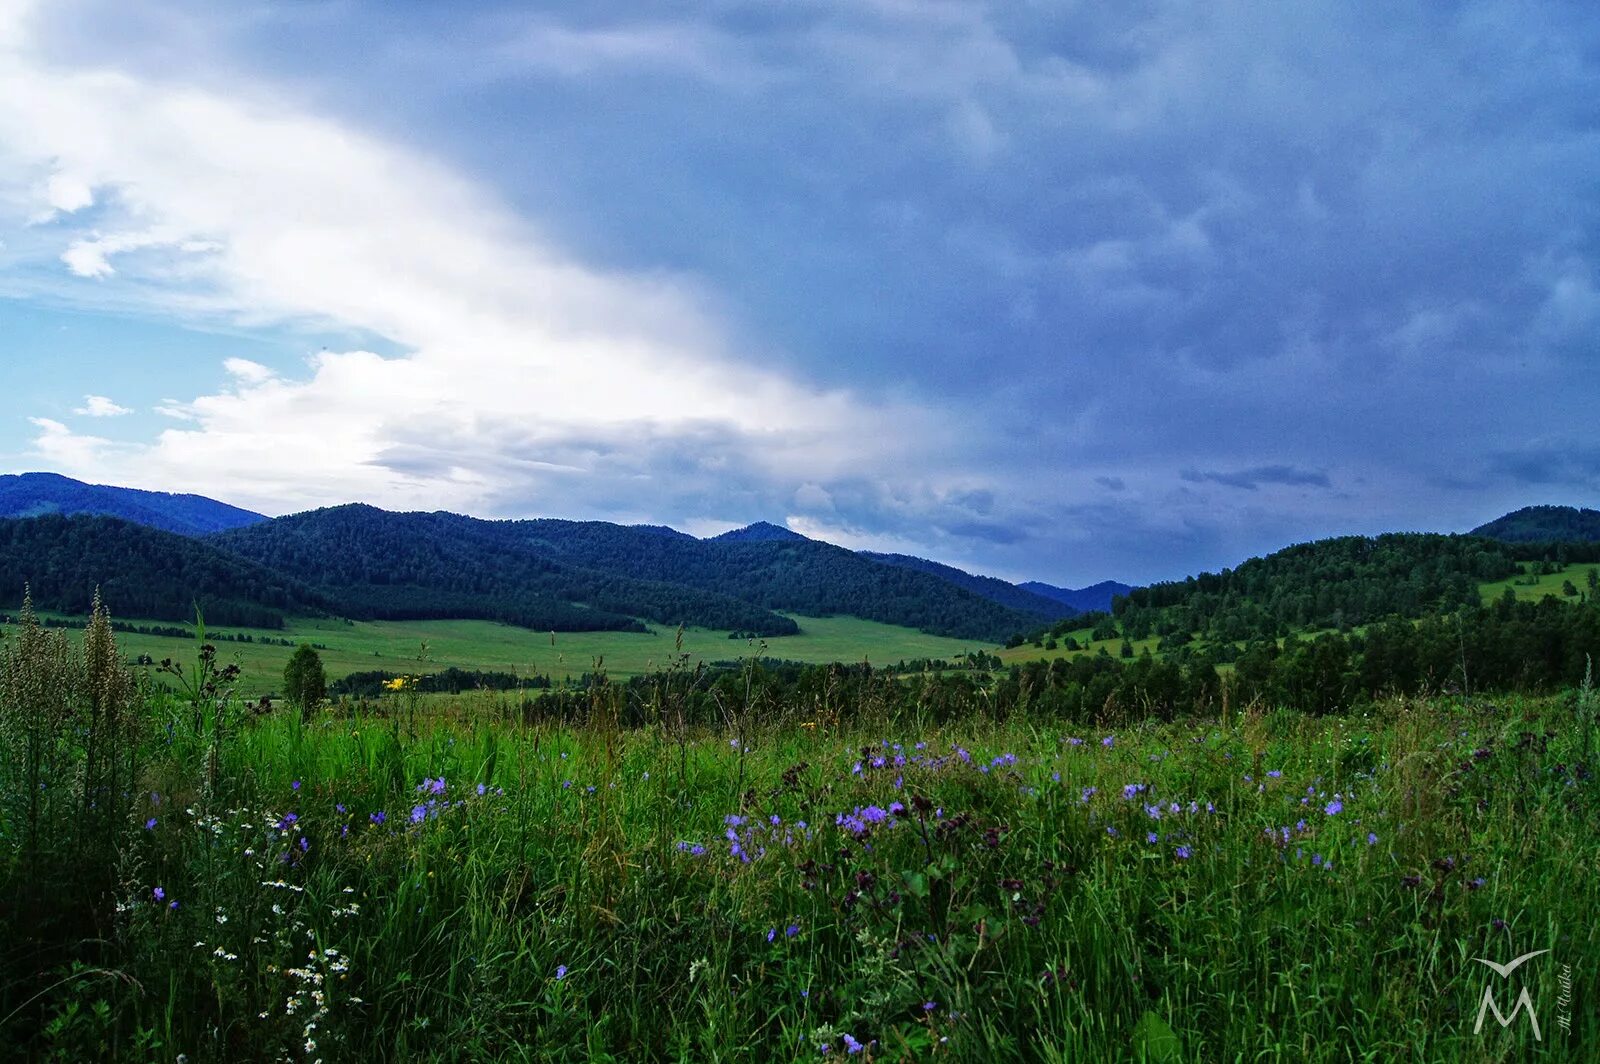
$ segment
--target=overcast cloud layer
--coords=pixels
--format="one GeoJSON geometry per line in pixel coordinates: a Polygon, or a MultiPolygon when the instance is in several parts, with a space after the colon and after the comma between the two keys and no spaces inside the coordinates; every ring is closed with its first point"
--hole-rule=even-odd
{"type": "Polygon", "coordinates": [[[866,3],[515,6],[382,3],[40,5],[0,0],[0,330],[1,385],[16,399],[0,432],[0,461],[106,482],[200,492],[276,514],[355,498],[393,507],[664,522],[703,532],[764,517],[851,546],[908,551],[1007,576],[1068,582],[1173,577],[1323,534],[1405,528],[1460,530],[1527,502],[1594,503],[1600,477],[1596,382],[1600,15],[1590,3],[1386,5],[866,3]]]}

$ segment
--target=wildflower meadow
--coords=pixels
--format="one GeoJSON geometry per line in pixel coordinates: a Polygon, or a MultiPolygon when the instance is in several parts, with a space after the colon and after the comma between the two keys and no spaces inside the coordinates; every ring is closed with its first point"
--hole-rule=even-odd
{"type": "Polygon", "coordinates": [[[80,645],[23,622],[0,646],[4,819],[0,821],[0,1044],[9,1059],[184,1061],[664,1060],[1307,1061],[1594,1059],[1600,1039],[1594,977],[1600,957],[1595,704],[1585,690],[1543,699],[1438,697],[1382,701],[1359,713],[1307,716],[1245,705],[1190,719],[1151,721],[1127,710],[1084,721],[996,711],[983,697],[933,718],[909,700],[817,704],[763,697],[758,665],[743,676],[747,699],[706,720],[684,713],[694,676],[666,677],[649,705],[597,680],[557,716],[498,692],[423,699],[398,684],[375,701],[335,703],[305,717],[234,699],[227,670],[203,654],[165,687],[123,668],[101,613],[80,645]],[[1521,971],[1538,1022],[1476,1023],[1493,963],[1544,950],[1521,971]]]}

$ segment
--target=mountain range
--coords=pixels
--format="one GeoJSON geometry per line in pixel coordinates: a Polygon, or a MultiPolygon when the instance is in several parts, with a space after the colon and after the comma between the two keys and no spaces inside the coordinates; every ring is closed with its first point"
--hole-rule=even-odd
{"type": "Polygon", "coordinates": [[[1075,615],[1081,607],[998,580],[918,558],[850,551],[763,521],[703,540],[664,526],[557,520],[487,520],[446,513],[395,513],[357,503],[272,519],[197,496],[173,495],[82,483],[52,474],[25,474],[0,480],[0,586],[16,597],[27,582],[39,607],[80,613],[98,585],[122,615],[181,621],[200,603],[213,623],[276,626],[295,613],[329,614],[361,619],[484,618],[541,630],[641,630],[646,623],[696,625],[756,637],[786,635],[799,630],[789,614],[851,616],[987,643],[1075,615]]]}
{"type": "Polygon", "coordinates": [[[0,517],[31,517],[47,515],[99,515],[119,518],[137,524],[190,537],[246,526],[268,520],[265,516],[198,495],[166,493],[119,487],[88,484],[52,473],[35,472],[0,476],[0,517]]]}
{"type": "Polygon", "coordinates": [[[1349,538],[1293,547],[1222,573],[1141,590],[1112,580],[1073,590],[1035,581],[1015,584],[910,555],[849,551],[765,521],[703,539],[663,526],[549,519],[486,520],[449,513],[394,513],[358,503],[272,518],[202,497],[87,484],[51,473],[0,476],[0,583],[2,608],[29,584],[39,607],[81,614],[98,586],[121,615],[184,621],[199,603],[212,623],[276,628],[289,616],[313,614],[365,619],[482,618],[540,630],[643,630],[647,624],[699,626],[751,637],[782,636],[799,630],[793,617],[846,615],[989,644],[1043,629],[1066,630],[1080,613],[1117,610],[1126,626],[1174,634],[1209,625],[1217,637],[1310,622],[1340,624],[1393,611],[1407,615],[1431,603],[1470,599],[1475,582],[1507,568],[1509,555],[1486,546],[1600,542],[1600,511],[1531,506],[1484,524],[1467,536],[1349,538]]]}

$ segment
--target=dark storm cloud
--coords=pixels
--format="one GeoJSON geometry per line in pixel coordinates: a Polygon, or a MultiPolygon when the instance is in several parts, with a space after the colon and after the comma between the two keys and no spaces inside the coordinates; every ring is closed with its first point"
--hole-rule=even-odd
{"type": "MultiPolygon", "coordinates": [[[[1180,574],[1315,535],[1396,527],[1462,528],[1499,508],[1542,501],[1541,488],[1596,485],[1595,451],[1571,441],[1593,433],[1600,223],[1600,16],[1590,2],[1289,5],[1182,2],[1064,5],[810,1],[786,5],[484,5],[467,18],[425,5],[277,6],[209,40],[235,59],[314,84],[327,106],[408,137],[485,180],[587,263],[695,277],[749,359],[820,385],[916,402],[944,415],[947,429],[925,463],[814,483],[751,461],[747,442],[708,432],[666,439],[626,434],[541,448],[506,442],[503,460],[538,472],[542,495],[503,503],[680,518],[809,516],[986,567],[1065,582],[1180,574]]],[[[452,467],[398,448],[383,460],[397,468],[452,467]]],[[[106,39],[131,52],[141,15],[106,39]]],[[[484,465],[482,440],[461,443],[460,463],[484,465]]]]}
{"type": "Polygon", "coordinates": [[[1325,473],[1297,469],[1291,466],[1268,465],[1232,472],[1185,470],[1179,474],[1181,480],[1192,483],[1214,483],[1229,487],[1253,491],[1263,484],[1303,487],[1331,488],[1331,482],[1325,473]]]}

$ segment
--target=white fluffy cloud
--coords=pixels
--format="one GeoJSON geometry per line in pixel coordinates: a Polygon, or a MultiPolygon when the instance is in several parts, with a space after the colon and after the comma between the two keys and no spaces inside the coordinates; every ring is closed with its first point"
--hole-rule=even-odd
{"type": "Polygon", "coordinates": [[[132,412],[130,408],[119,405],[107,397],[95,395],[84,395],[84,406],[75,409],[73,413],[83,416],[100,418],[122,416],[132,412]]]}
{"type": "MultiPolygon", "coordinates": [[[[36,451],[61,471],[100,480],[195,489],[278,512],[358,498],[389,505],[566,509],[564,492],[595,510],[616,506],[629,481],[671,475],[643,458],[618,459],[628,448],[715,436],[719,446],[699,464],[737,461],[747,476],[787,488],[842,472],[869,452],[882,459],[908,453],[927,425],[915,410],[872,407],[844,393],[815,390],[754,365],[731,345],[689,284],[669,277],[608,275],[573,261],[472,185],[426,158],[323,118],[289,109],[263,87],[240,85],[226,96],[107,69],[79,69],[40,59],[29,46],[27,5],[0,2],[0,165],[54,176],[36,182],[35,213],[53,214],[61,233],[62,285],[79,300],[87,283],[164,312],[252,323],[295,321],[365,330],[405,352],[388,357],[364,350],[324,351],[293,372],[228,357],[226,391],[162,404],[159,411],[184,422],[140,446],[115,445],[39,418],[36,451]],[[99,201],[92,229],[74,227],[72,212],[99,201]],[[583,480],[595,477],[621,478],[606,488],[583,480]]],[[[80,414],[120,413],[108,400],[91,398],[80,414]]],[[[672,490],[657,482],[638,486],[657,499],[672,490]]]]}

